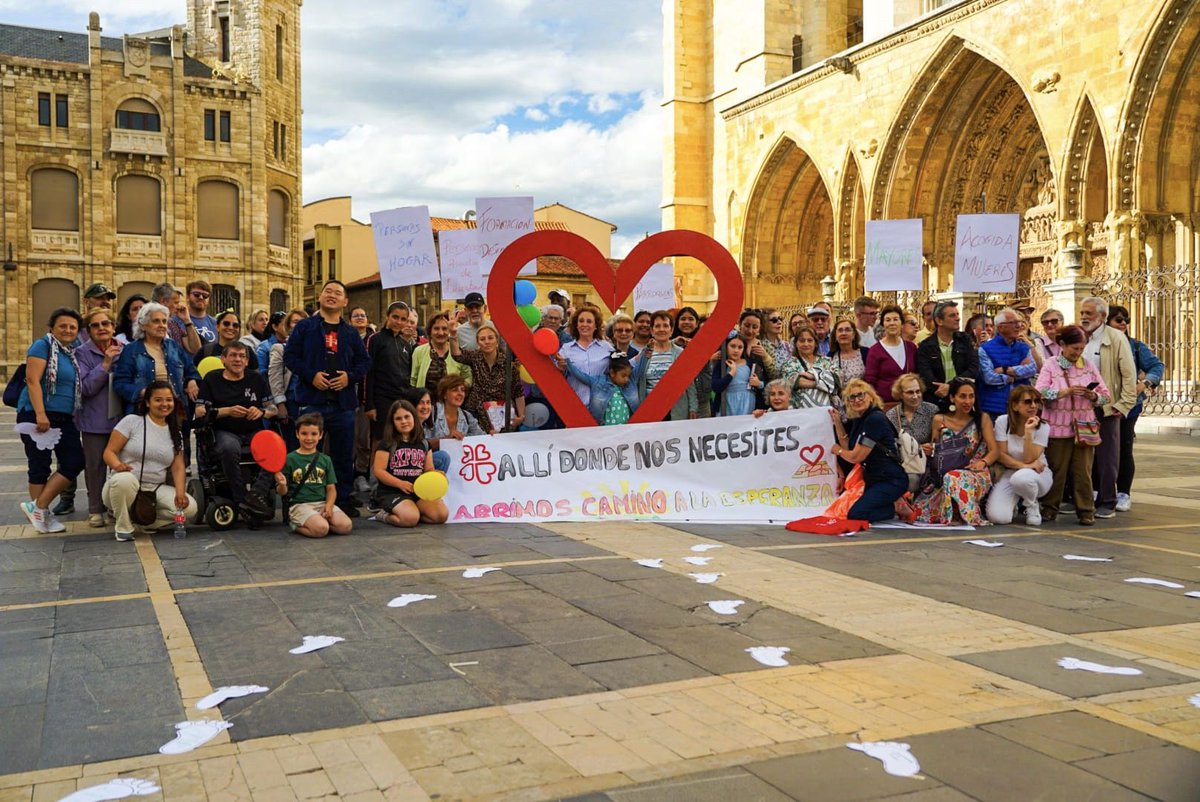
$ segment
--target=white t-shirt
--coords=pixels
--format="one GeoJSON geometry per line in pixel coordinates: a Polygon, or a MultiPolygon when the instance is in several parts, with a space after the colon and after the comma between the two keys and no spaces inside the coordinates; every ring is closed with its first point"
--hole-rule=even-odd
{"type": "Polygon", "coordinates": [[[899,343],[894,345],[890,345],[883,341],[879,343],[882,347],[889,355],[902,371],[905,367],[906,363],[905,344],[903,340],[899,343]]]}
{"type": "Polygon", "coordinates": [[[133,475],[138,476],[141,469],[143,450],[143,429],[146,435],[145,452],[145,468],[142,474],[142,489],[150,490],[167,481],[168,469],[175,456],[174,449],[169,428],[166,424],[159,426],[147,417],[131,414],[123,418],[114,428],[128,438],[119,455],[121,461],[131,466],[133,475]]]}
{"type": "Polygon", "coordinates": [[[874,329],[873,327],[864,332],[860,330],[858,332],[860,340],[860,347],[869,348],[877,342],[877,338],[875,336],[874,329]]]}
{"type": "MultiPolygon", "coordinates": [[[[1028,462],[1024,455],[1024,448],[1025,440],[1023,435],[1009,434],[1007,415],[1001,415],[997,420],[995,426],[995,435],[997,440],[1004,439],[1007,444],[1007,451],[1010,456],[1022,462],[1028,462]]],[[[1050,428],[1048,424],[1044,424],[1034,430],[1032,440],[1034,444],[1044,448],[1048,446],[1050,428]]],[[[1043,465],[1047,464],[1044,450],[1039,460],[1043,465]]]]}

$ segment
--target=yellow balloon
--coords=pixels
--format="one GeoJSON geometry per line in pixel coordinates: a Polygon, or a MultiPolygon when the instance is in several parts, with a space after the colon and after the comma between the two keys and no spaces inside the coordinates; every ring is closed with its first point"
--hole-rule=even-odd
{"type": "Polygon", "coordinates": [[[413,484],[415,494],[422,500],[435,500],[443,498],[448,490],[448,481],[445,475],[438,471],[426,471],[419,476],[413,484]]]}
{"type": "Polygon", "coordinates": [[[197,366],[197,370],[200,376],[203,377],[213,370],[223,370],[224,366],[223,361],[218,357],[212,355],[201,360],[197,366]]]}
{"type": "Polygon", "coordinates": [[[519,375],[522,381],[529,384],[533,384],[535,383],[533,378],[524,365],[519,367],[519,375]]]}

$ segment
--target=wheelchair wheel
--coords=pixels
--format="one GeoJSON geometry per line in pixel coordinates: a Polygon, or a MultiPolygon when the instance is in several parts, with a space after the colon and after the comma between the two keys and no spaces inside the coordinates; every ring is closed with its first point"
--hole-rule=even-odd
{"type": "Polygon", "coordinates": [[[196,513],[190,524],[197,525],[204,521],[207,504],[203,481],[198,477],[191,477],[187,483],[187,493],[195,499],[197,507],[196,513]]]}
{"type": "Polygon", "coordinates": [[[227,499],[219,498],[211,502],[205,512],[205,522],[213,531],[224,531],[232,528],[237,521],[238,517],[235,505],[227,499]]]}

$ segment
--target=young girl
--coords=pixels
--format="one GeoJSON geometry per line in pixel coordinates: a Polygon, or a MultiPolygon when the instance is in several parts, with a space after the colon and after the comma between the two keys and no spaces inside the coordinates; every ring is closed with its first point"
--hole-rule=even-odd
{"type": "Polygon", "coordinates": [[[752,413],[756,418],[760,417],[768,411],[784,411],[792,408],[791,401],[792,397],[791,384],[787,379],[776,379],[766,385],[765,393],[768,406],[768,410],[757,409],[752,413]]]}
{"type": "Polygon", "coordinates": [[[749,365],[745,357],[748,342],[739,336],[728,340],[726,344],[726,358],[723,363],[719,362],[714,366],[712,386],[713,392],[720,394],[719,416],[730,416],[751,414],[759,405],[758,400],[763,384],[755,366],[749,365]]]}
{"type": "Polygon", "coordinates": [[[632,368],[626,352],[622,350],[610,352],[605,372],[597,376],[588,375],[575,365],[564,360],[570,375],[589,386],[591,390],[588,408],[594,419],[601,425],[621,425],[627,423],[633,412],[637,409],[639,402],[636,386],[631,382],[632,368]]]}
{"type": "Polygon", "coordinates": [[[376,506],[382,509],[376,519],[398,527],[412,527],[421,522],[437,524],[444,523],[448,517],[447,507],[442,500],[422,500],[415,495],[413,483],[422,473],[433,470],[432,452],[417,421],[417,411],[407,400],[399,399],[390,406],[384,428],[382,441],[376,446],[372,466],[374,475],[379,483],[375,497],[376,506]]]}

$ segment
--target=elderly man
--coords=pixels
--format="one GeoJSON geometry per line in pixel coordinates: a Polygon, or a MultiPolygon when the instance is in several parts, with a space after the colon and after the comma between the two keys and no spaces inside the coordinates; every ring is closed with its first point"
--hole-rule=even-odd
{"type": "Polygon", "coordinates": [[[977,380],[979,371],[979,353],[970,335],[960,330],[960,312],[955,301],[939,302],[931,313],[937,327],[934,334],[922,340],[918,346],[916,362],[918,372],[926,386],[925,399],[937,405],[944,413],[948,409],[949,382],[958,377],[977,380]]]}
{"type": "Polygon", "coordinates": [[[1098,369],[1111,394],[1112,403],[1103,407],[1100,422],[1101,443],[1096,452],[1093,467],[1093,488],[1097,492],[1095,518],[1110,518],[1116,515],[1117,483],[1120,455],[1120,421],[1137,403],[1137,369],[1129,339],[1122,333],[1106,325],[1108,310],[1108,303],[1099,297],[1088,297],[1081,302],[1079,325],[1090,335],[1082,357],[1098,369]]]}
{"type": "Polygon", "coordinates": [[[1038,369],[1029,346],[1019,339],[1022,321],[1020,314],[1014,309],[1005,307],[994,317],[997,334],[979,347],[979,372],[980,384],[978,388],[980,408],[991,415],[994,421],[1000,414],[1006,414],[1008,397],[1013,386],[1028,384],[1036,377],[1038,369]]]}
{"type": "Polygon", "coordinates": [[[561,344],[565,344],[572,339],[568,329],[563,325],[565,313],[562,305],[552,303],[541,307],[542,317],[538,328],[550,329],[556,333],[561,344]]]}
{"type": "Polygon", "coordinates": [[[829,356],[831,339],[830,332],[830,311],[825,305],[816,304],[807,310],[806,316],[816,336],[817,342],[817,352],[823,356],[829,356]]]}
{"type": "Polygon", "coordinates": [[[466,295],[463,302],[466,314],[466,321],[459,323],[457,330],[457,339],[460,349],[476,349],[476,335],[480,326],[485,320],[486,304],[483,295],[477,292],[471,292],[466,295]]]}

